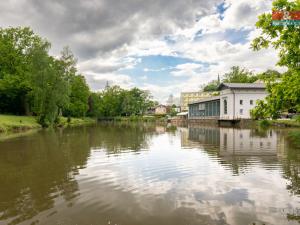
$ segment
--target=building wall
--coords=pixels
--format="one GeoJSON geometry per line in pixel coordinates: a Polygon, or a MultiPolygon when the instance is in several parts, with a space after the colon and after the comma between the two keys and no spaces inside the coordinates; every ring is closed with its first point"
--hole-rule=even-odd
{"type": "Polygon", "coordinates": [[[155,108],[155,114],[160,115],[166,114],[167,112],[167,110],[165,106],[159,106],[155,108]]]}
{"type": "Polygon", "coordinates": [[[250,114],[250,110],[254,108],[256,106],[257,100],[264,100],[267,95],[266,91],[264,90],[259,89],[239,90],[231,90],[227,89],[220,92],[220,118],[223,119],[249,119],[251,118],[250,114]],[[225,112],[225,100],[227,100],[227,115],[225,112]],[[240,101],[242,101],[242,105],[241,103],[240,101]]]}
{"type": "Polygon", "coordinates": [[[188,104],[194,102],[211,96],[211,94],[210,93],[202,92],[182,92],[181,94],[180,101],[181,111],[188,111],[188,104]]]}

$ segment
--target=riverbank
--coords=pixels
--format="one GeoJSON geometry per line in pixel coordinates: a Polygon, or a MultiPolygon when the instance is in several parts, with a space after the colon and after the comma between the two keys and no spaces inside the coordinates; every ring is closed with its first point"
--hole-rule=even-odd
{"type": "MultiPolygon", "coordinates": [[[[0,133],[3,132],[21,132],[34,129],[41,129],[42,127],[36,120],[36,118],[32,116],[24,116],[4,115],[0,115],[0,133]]],[[[96,119],[90,118],[71,118],[68,122],[68,118],[62,117],[61,117],[57,125],[56,124],[57,127],[78,126],[87,125],[96,123],[96,119]]]]}
{"type": "Polygon", "coordinates": [[[164,115],[151,115],[147,116],[132,116],[124,117],[126,116],[114,117],[108,117],[98,118],[99,121],[106,121],[123,122],[167,122],[168,120],[166,116],[164,115]]]}
{"type": "Polygon", "coordinates": [[[279,119],[277,120],[264,120],[258,121],[258,125],[261,126],[267,126],[284,127],[291,127],[300,128],[300,122],[294,119],[285,120],[281,120],[279,119]]]}

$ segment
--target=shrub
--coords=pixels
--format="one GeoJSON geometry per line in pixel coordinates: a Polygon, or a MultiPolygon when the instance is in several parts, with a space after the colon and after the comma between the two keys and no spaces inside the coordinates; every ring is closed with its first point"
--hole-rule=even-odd
{"type": "Polygon", "coordinates": [[[263,120],[259,121],[259,126],[262,127],[267,127],[271,125],[271,123],[267,120],[263,120]]]}

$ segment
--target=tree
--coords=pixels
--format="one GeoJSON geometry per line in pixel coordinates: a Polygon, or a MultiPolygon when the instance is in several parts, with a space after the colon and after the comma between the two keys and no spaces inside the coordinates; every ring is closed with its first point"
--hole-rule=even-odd
{"type": "MultiPolygon", "coordinates": [[[[291,25],[289,26],[274,26],[272,23],[272,17],[271,13],[264,13],[258,17],[258,22],[256,23],[256,27],[261,30],[261,35],[253,40],[252,45],[253,50],[257,51],[263,48],[267,48],[271,46],[279,51],[279,60],[276,64],[280,66],[285,66],[289,68],[300,68],[300,47],[300,27],[291,25]]],[[[293,11],[300,10],[300,1],[277,0],[273,2],[273,11],[282,11],[284,10],[289,11],[293,11]]]]}
{"type": "Polygon", "coordinates": [[[31,90],[30,77],[32,73],[29,66],[32,64],[33,58],[32,52],[39,48],[43,48],[49,45],[49,43],[33,33],[33,31],[29,28],[22,28],[19,27],[15,28],[10,28],[4,29],[0,28],[0,104],[0,113],[29,114],[29,107],[28,103],[30,100],[28,94],[31,90]]]}
{"type": "Polygon", "coordinates": [[[67,116],[80,117],[85,117],[88,110],[88,99],[90,95],[89,87],[88,86],[83,76],[81,75],[74,75],[74,76],[70,78],[70,87],[71,91],[70,92],[70,99],[69,103],[66,108],[64,114],[67,116]]]}
{"type": "Polygon", "coordinates": [[[256,81],[257,79],[257,77],[251,72],[244,68],[240,68],[239,66],[233,66],[232,68],[231,66],[231,71],[225,74],[222,82],[227,83],[252,83],[256,81]]]}
{"type": "Polygon", "coordinates": [[[270,69],[266,71],[257,75],[258,79],[265,81],[269,81],[271,80],[275,81],[276,79],[280,79],[282,76],[283,75],[279,72],[275,70],[270,70],[270,69]]]}
{"type": "Polygon", "coordinates": [[[122,89],[118,86],[113,86],[106,88],[101,94],[101,107],[100,112],[99,114],[104,117],[112,117],[121,116],[123,111],[122,109],[122,105],[124,98],[124,90],[122,89]]]}
{"type": "Polygon", "coordinates": [[[203,91],[208,92],[213,92],[218,91],[219,82],[218,80],[214,80],[210,82],[205,86],[204,85],[203,91]]]}
{"type": "Polygon", "coordinates": [[[145,111],[149,108],[151,104],[150,101],[150,96],[148,92],[146,91],[141,90],[137,88],[134,88],[128,91],[125,91],[124,96],[123,106],[124,112],[126,116],[131,115],[143,115],[145,111]]]}
{"type": "Polygon", "coordinates": [[[98,93],[90,93],[90,95],[88,99],[88,106],[89,106],[88,110],[87,115],[93,117],[101,117],[101,103],[102,105],[101,99],[101,95],[98,93]]]}
{"type": "MultiPolygon", "coordinates": [[[[261,30],[261,35],[253,40],[252,45],[253,50],[257,51],[263,48],[273,47],[279,51],[279,60],[276,65],[288,67],[288,72],[282,75],[280,81],[276,83],[274,75],[268,79],[267,88],[269,95],[266,100],[267,115],[273,118],[277,118],[282,111],[287,111],[291,110],[295,112],[300,112],[300,104],[299,100],[300,96],[299,90],[300,80],[300,26],[272,26],[272,15],[269,13],[265,13],[259,16],[259,20],[256,24],[257,28],[261,30]]],[[[288,11],[299,10],[300,8],[300,0],[292,2],[285,0],[277,0],[273,2],[273,10],[283,11],[282,10],[288,11]]]]}
{"type": "Polygon", "coordinates": [[[33,98],[33,111],[38,117],[38,122],[44,126],[50,126],[54,124],[58,117],[63,106],[67,104],[68,100],[68,95],[67,82],[64,78],[64,75],[61,70],[61,65],[59,61],[48,55],[49,44],[45,44],[45,46],[36,49],[32,52],[33,60],[31,66],[32,70],[31,83],[32,89],[30,94],[33,98]]]}

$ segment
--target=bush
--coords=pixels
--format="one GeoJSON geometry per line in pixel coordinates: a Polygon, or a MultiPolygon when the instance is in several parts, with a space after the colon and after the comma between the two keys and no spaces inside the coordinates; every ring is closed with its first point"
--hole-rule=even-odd
{"type": "Polygon", "coordinates": [[[271,125],[271,123],[267,120],[262,120],[260,121],[259,122],[259,126],[265,128],[263,127],[267,127],[271,125]]]}
{"type": "Polygon", "coordinates": [[[294,119],[298,122],[300,122],[300,115],[297,115],[292,118],[294,119]]]}

